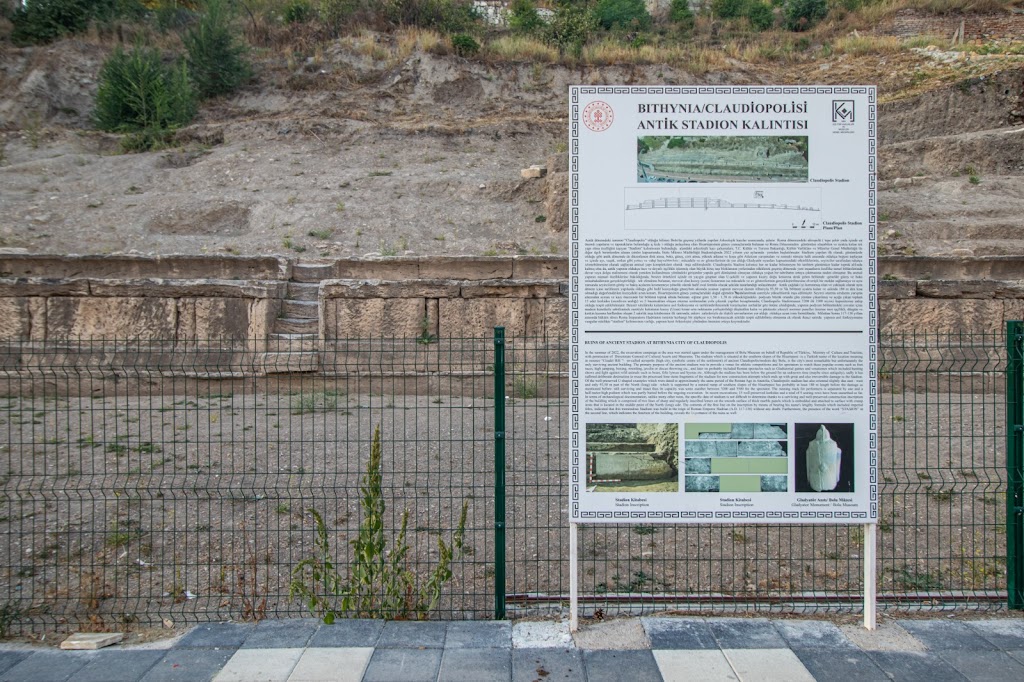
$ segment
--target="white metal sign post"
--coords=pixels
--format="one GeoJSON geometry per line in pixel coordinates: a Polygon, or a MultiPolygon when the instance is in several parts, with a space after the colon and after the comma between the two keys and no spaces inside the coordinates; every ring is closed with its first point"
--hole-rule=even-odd
{"type": "Polygon", "coordinates": [[[820,523],[865,525],[865,626],[874,628],[877,425],[876,180],[876,94],[873,86],[575,86],[570,89],[571,164],[570,324],[571,434],[569,507],[573,628],[578,604],[577,523],[820,523]]]}

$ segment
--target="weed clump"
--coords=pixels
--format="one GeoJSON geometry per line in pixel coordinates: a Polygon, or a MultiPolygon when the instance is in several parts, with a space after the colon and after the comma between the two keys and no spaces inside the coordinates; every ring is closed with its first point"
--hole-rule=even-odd
{"type": "Polygon", "coordinates": [[[330,625],[339,615],[396,619],[423,619],[437,606],[443,586],[452,578],[451,561],[462,554],[468,502],[463,502],[460,518],[448,544],[438,535],[439,560],[424,583],[407,565],[408,545],[406,541],[408,510],[403,511],[400,528],[388,551],[384,528],[385,504],[383,492],[381,429],[378,425],[374,433],[370,455],[360,489],[361,522],[357,537],[351,540],[353,558],[344,576],[332,555],[328,529],[320,513],[313,509],[308,509],[316,524],[315,555],[299,562],[292,571],[290,595],[305,602],[312,613],[330,625]]]}

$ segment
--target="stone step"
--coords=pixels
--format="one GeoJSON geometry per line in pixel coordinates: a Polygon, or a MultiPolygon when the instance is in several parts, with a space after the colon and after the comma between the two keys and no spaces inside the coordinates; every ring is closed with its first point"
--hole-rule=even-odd
{"type": "Polygon", "coordinates": [[[283,316],[289,318],[312,319],[318,319],[319,315],[318,302],[314,301],[284,299],[281,312],[283,316]]]}
{"type": "Polygon", "coordinates": [[[317,283],[325,279],[331,279],[334,275],[334,266],[330,264],[304,263],[295,263],[292,269],[292,280],[298,282],[317,283]]]}
{"type": "Polygon", "coordinates": [[[318,301],[319,284],[303,283],[292,281],[288,283],[287,294],[287,298],[292,300],[307,301],[318,301]]]}
{"type": "Polygon", "coordinates": [[[311,351],[317,349],[318,338],[318,334],[284,333],[271,333],[268,338],[268,349],[273,352],[311,351]]]}
{"type": "Polygon", "coordinates": [[[313,372],[319,370],[319,353],[312,351],[304,352],[270,352],[262,354],[258,360],[258,367],[267,373],[313,372]]]}
{"type": "Polygon", "coordinates": [[[284,317],[280,317],[275,321],[274,328],[274,332],[285,334],[316,334],[318,330],[318,319],[284,317]]]}

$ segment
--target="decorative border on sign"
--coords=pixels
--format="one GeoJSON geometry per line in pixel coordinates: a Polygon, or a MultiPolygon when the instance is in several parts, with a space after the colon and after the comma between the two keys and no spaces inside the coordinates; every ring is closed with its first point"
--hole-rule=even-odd
{"type": "Polygon", "coordinates": [[[569,517],[571,521],[613,521],[617,519],[643,519],[663,523],[733,521],[738,519],[756,522],[807,522],[838,521],[850,523],[878,521],[878,482],[877,478],[878,448],[877,428],[878,422],[878,373],[877,350],[878,329],[877,284],[877,88],[873,86],[570,86],[570,272],[570,414],[571,420],[569,517]],[[579,330],[579,170],[580,96],[597,94],[706,95],[732,94],[737,95],[866,94],[868,99],[868,199],[869,359],[869,512],[722,512],[700,511],[665,512],[592,512],[580,510],[580,495],[584,482],[580,480],[580,459],[579,330]]]}

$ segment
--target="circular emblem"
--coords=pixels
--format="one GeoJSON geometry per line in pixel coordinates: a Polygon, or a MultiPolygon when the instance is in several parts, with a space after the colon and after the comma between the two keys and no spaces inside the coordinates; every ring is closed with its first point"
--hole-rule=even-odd
{"type": "Polygon", "coordinates": [[[608,129],[612,124],[614,120],[614,113],[612,108],[606,103],[602,101],[593,101],[584,108],[583,115],[583,121],[587,128],[595,132],[602,132],[608,129]]]}

